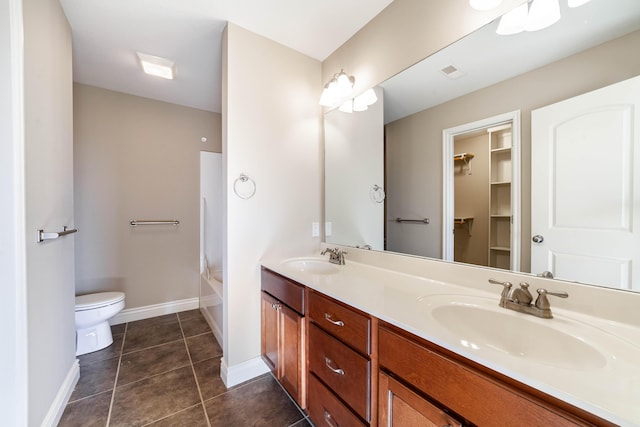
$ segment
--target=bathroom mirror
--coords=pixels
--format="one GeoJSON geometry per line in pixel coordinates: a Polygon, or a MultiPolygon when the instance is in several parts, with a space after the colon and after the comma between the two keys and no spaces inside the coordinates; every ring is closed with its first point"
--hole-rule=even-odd
{"type": "MultiPolygon", "coordinates": [[[[640,75],[640,3],[636,0],[593,0],[577,8],[568,8],[566,0],[560,0],[562,18],[551,27],[538,31],[507,35],[497,35],[498,19],[379,85],[384,111],[382,122],[373,122],[374,133],[384,140],[369,144],[384,152],[375,154],[350,151],[350,160],[343,157],[347,140],[336,144],[333,135],[344,135],[336,126],[340,123],[355,129],[351,121],[363,122],[360,113],[347,114],[335,109],[325,114],[325,126],[332,129],[325,136],[325,241],[330,244],[365,247],[416,256],[442,259],[443,216],[443,130],[513,111],[521,111],[521,136],[520,157],[521,272],[530,273],[531,217],[531,111],[640,75]],[[375,181],[345,186],[350,166],[356,163],[360,169],[365,167],[365,159],[375,159],[375,163],[366,165],[379,174],[375,181]],[[383,188],[385,200],[381,205],[372,190],[376,186],[383,188]],[[383,218],[363,229],[363,217],[383,218]],[[355,205],[347,200],[360,200],[360,208],[355,205]],[[340,180],[330,179],[342,171],[340,180]],[[413,220],[409,222],[396,222],[397,218],[413,220]]],[[[560,279],[575,280],[571,276],[560,279]]],[[[588,284],[608,285],[596,282],[588,284]]]]}

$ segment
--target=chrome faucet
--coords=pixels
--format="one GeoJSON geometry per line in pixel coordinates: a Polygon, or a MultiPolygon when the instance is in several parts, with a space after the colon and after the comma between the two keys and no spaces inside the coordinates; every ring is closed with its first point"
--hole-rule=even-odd
{"type": "Polygon", "coordinates": [[[324,254],[329,253],[329,262],[340,265],[344,265],[345,264],[345,260],[344,255],[348,253],[338,248],[331,249],[329,248],[325,248],[321,253],[321,255],[326,255],[324,254]]]}
{"type": "Polygon", "coordinates": [[[490,283],[503,286],[499,306],[509,309],[543,318],[551,318],[553,317],[547,295],[551,295],[562,298],[568,298],[567,292],[551,292],[542,288],[537,290],[538,296],[534,304],[532,304],[533,297],[529,291],[529,284],[524,282],[520,283],[520,287],[511,291],[513,285],[509,282],[504,282],[492,279],[488,279],[490,283]]]}

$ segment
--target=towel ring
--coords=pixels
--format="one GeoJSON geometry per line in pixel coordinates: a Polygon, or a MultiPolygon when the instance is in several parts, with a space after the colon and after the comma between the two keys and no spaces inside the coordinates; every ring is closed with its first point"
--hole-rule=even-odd
{"type": "Polygon", "coordinates": [[[235,194],[239,197],[243,199],[247,199],[252,198],[256,191],[256,185],[254,180],[248,176],[243,173],[241,173],[239,177],[234,181],[233,188],[235,194]],[[238,187],[248,187],[244,189],[240,188],[238,187]],[[244,185],[248,182],[248,186],[244,185]]]}
{"type": "Polygon", "coordinates": [[[386,194],[383,188],[377,185],[374,185],[370,191],[370,196],[373,201],[377,203],[381,203],[385,200],[386,196],[386,194]]]}

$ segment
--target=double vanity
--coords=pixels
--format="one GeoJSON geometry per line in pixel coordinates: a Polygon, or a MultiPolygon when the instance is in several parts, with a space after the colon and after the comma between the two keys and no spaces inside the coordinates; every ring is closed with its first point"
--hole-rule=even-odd
{"type": "Polygon", "coordinates": [[[559,426],[588,425],[640,425],[640,325],[631,318],[616,318],[616,291],[510,273],[415,258],[397,257],[350,248],[344,265],[331,263],[325,256],[262,260],[262,355],[284,387],[318,426],[495,425],[559,426]],[[585,304],[594,297],[582,293],[601,293],[597,306],[585,304]],[[566,292],[569,298],[546,296],[566,292]],[[539,297],[535,291],[544,288],[539,297]]]}

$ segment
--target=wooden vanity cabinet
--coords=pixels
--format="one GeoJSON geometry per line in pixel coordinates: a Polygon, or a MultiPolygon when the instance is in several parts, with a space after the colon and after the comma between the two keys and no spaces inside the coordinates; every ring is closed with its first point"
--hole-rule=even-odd
{"type": "Polygon", "coordinates": [[[462,427],[462,423],[452,416],[436,406],[432,404],[422,396],[407,387],[384,372],[380,372],[379,377],[379,426],[384,427],[400,426],[453,427],[462,427]]]}
{"type": "Polygon", "coordinates": [[[362,425],[377,425],[377,321],[369,315],[307,288],[308,354],[309,384],[308,409],[311,420],[317,425],[341,426],[362,425]]]}
{"type": "Polygon", "coordinates": [[[261,348],[262,358],[269,367],[274,375],[303,410],[306,406],[305,334],[304,307],[304,287],[263,267],[261,272],[262,286],[261,313],[262,318],[261,327],[261,348]]]}
{"type": "Polygon", "coordinates": [[[422,412],[419,400],[440,409],[445,414],[459,420],[462,425],[495,426],[612,426],[609,422],[560,400],[534,389],[431,343],[394,326],[381,322],[379,331],[380,401],[379,409],[381,426],[407,426],[412,424],[413,417],[422,412]],[[389,407],[399,409],[401,414],[388,415],[389,407]]]}

